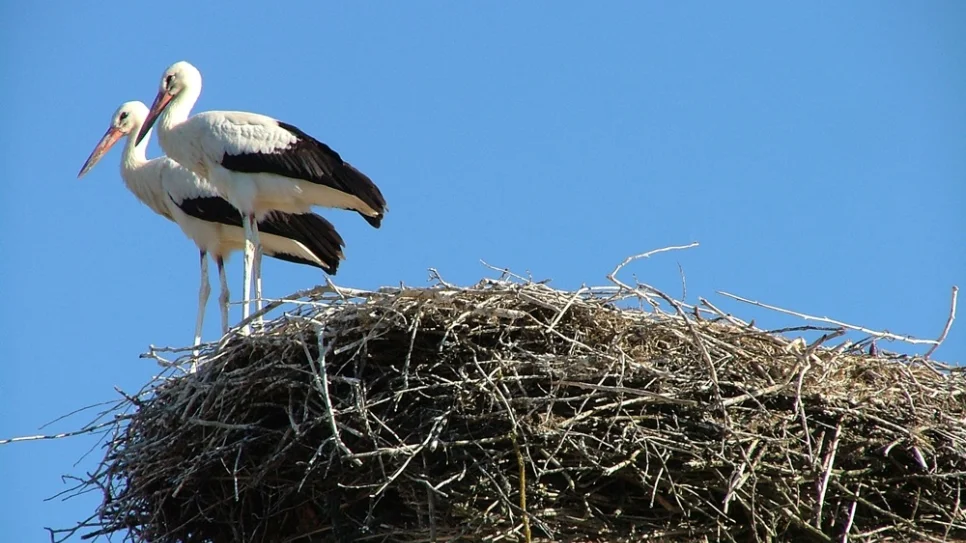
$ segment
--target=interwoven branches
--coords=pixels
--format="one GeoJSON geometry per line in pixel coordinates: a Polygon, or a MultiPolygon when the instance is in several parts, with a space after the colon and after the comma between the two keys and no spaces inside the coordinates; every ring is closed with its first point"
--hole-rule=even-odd
{"type": "Polygon", "coordinates": [[[311,296],[253,336],[234,336],[205,352],[198,372],[171,374],[129,400],[132,411],[118,419],[103,465],[85,484],[101,488],[106,496],[96,518],[85,524],[93,534],[125,533],[132,541],[171,542],[400,541],[633,541],[651,539],[763,541],[809,539],[817,541],[966,540],[963,500],[966,474],[966,379],[961,372],[903,357],[823,346],[835,329],[810,344],[758,329],[731,317],[674,306],[672,311],[629,309],[623,300],[646,294],[629,287],[564,292],[533,282],[499,280],[460,289],[444,283],[429,289],[390,289],[311,296]]]}

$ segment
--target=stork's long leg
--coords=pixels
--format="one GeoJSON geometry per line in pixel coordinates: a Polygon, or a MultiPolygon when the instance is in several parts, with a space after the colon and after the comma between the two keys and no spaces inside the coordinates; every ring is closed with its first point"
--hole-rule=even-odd
{"type": "MultiPolygon", "coordinates": [[[[244,250],[243,289],[242,314],[242,320],[247,320],[250,314],[250,291],[254,258],[255,237],[254,228],[254,215],[249,213],[243,217],[243,223],[246,240],[244,250]]],[[[250,333],[250,326],[246,324],[243,329],[243,333],[247,334],[250,333]]]]}
{"type": "Polygon", "coordinates": [[[193,351],[194,356],[198,356],[198,351],[197,347],[201,342],[202,329],[207,301],[210,294],[210,287],[208,275],[208,260],[206,250],[200,250],[200,270],[201,274],[198,303],[198,311],[196,321],[194,344],[195,349],[193,351]]]}
{"type": "Polygon", "coordinates": [[[222,334],[227,334],[228,330],[228,319],[230,295],[224,264],[224,258],[218,255],[216,262],[218,269],[220,284],[220,289],[219,304],[221,316],[222,334]]]}
{"type": "MultiPolygon", "coordinates": [[[[257,223],[253,217],[251,218],[254,244],[254,252],[253,265],[256,311],[260,311],[263,307],[262,303],[261,274],[262,249],[257,223]]],[[[259,316],[256,321],[259,325],[263,320],[259,316]]]]}
{"type": "MultiPolygon", "coordinates": [[[[256,233],[256,237],[259,241],[255,247],[255,254],[253,266],[253,272],[255,284],[254,286],[255,292],[254,296],[256,305],[256,311],[261,311],[263,307],[262,292],[262,276],[261,272],[262,256],[262,252],[260,243],[260,239],[256,233]]],[[[262,320],[259,317],[259,322],[262,320]]]]}

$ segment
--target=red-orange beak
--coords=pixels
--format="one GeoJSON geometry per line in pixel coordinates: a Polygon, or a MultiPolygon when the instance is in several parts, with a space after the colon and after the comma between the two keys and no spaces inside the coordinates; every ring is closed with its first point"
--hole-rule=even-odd
{"type": "Polygon", "coordinates": [[[163,90],[158,93],[142,126],[137,136],[135,144],[139,144],[143,138],[152,127],[158,117],[170,103],[173,96],[163,90]]]}
{"type": "Polygon", "coordinates": [[[111,126],[100,140],[95,148],[84,164],[78,174],[78,178],[80,178],[93,168],[102,157],[124,134],[118,129],[113,126],[111,126]]]}

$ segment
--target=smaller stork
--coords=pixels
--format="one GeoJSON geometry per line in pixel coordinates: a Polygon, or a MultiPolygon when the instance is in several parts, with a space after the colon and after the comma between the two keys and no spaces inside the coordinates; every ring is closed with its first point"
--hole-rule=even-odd
{"type": "MultiPolygon", "coordinates": [[[[244,247],[245,238],[241,214],[206,181],[167,157],[146,160],[147,140],[139,144],[134,136],[140,131],[148,113],[148,107],[140,101],[130,101],[121,105],[113,115],[110,126],[79,172],[78,179],[90,171],[121,137],[128,136],[121,160],[121,176],[128,189],[144,204],[157,214],[176,223],[200,250],[201,280],[194,344],[199,346],[206,304],[210,293],[207,256],[211,255],[216,260],[221,286],[220,301],[222,332],[227,332],[229,292],[223,264],[231,253],[244,247]]],[[[275,211],[264,215],[257,225],[265,234],[262,239],[267,256],[320,268],[330,275],[335,275],[343,254],[344,241],[331,223],[322,217],[312,213],[287,213],[275,211]]]]}
{"type": "Polygon", "coordinates": [[[259,222],[264,214],[272,210],[303,214],[315,206],[355,210],[372,226],[378,228],[388,207],[380,190],[368,177],[346,161],[333,149],[292,125],[261,114],[236,111],[208,111],[188,117],[202,90],[201,73],[189,62],[181,61],[170,66],[162,76],[159,91],[136,141],[141,142],[158,118],[158,140],[165,154],[208,181],[234,206],[242,213],[246,237],[243,278],[243,318],[248,316],[251,284],[253,272],[256,304],[260,306],[261,290],[258,278],[262,249],[259,237],[259,222]]]}

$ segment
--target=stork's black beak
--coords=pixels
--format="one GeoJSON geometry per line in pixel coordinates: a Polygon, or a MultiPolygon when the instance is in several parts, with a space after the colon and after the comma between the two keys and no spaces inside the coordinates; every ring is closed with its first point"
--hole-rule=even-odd
{"type": "Polygon", "coordinates": [[[80,178],[96,165],[96,164],[109,149],[123,136],[123,132],[112,125],[103,136],[82,167],[78,174],[78,178],[80,178]]]}
{"type": "Polygon", "coordinates": [[[158,93],[142,126],[137,136],[135,144],[139,144],[143,138],[153,126],[159,116],[170,103],[173,96],[163,90],[158,93]]]}

